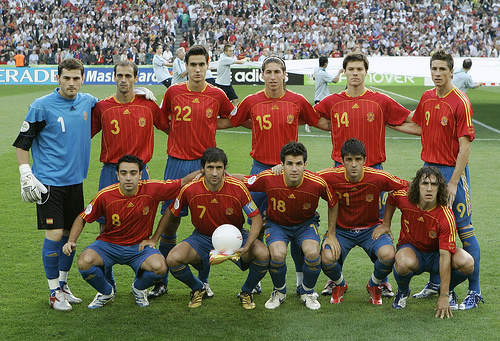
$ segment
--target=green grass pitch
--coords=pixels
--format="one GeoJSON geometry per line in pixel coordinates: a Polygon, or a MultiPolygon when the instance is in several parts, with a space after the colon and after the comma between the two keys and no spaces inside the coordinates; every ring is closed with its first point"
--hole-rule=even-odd
{"type": "MultiPolygon", "coordinates": [[[[482,249],[481,284],[485,302],[477,309],[456,312],[451,320],[434,319],[435,298],[424,300],[409,299],[407,308],[399,311],[392,308],[392,299],[385,299],[382,306],[371,306],[365,286],[372,271],[372,263],[359,247],[350,252],[343,271],[349,287],[341,305],[329,305],[329,297],[320,297],[321,310],[309,311],[295,294],[295,278],[293,262],[288,256],[288,298],[275,312],[263,308],[272,288],[270,275],[263,279],[263,294],[255,297],[257,308],[251,311],[243,310],[236,296],[247,275],[229,262],[212,267],[209,281],[216,297],[205,300],[201,309],[188,309],[189,288],[171,276],[168,295],[152,301],[149,308],[138,308],[130,291],[133,273],[127,266],[115,266],[118,289],[116,299],[104,308],[92,311],[86,307],[96,293],[80,276],[75,263],[70,272],[69,281],[73,292],[84,301],[68,313],[49,310],[48,293],[41,258],[43,232],[36,230],[35,205],[22,202],[19,193],[19,176],[13,143],[16,137],[28,107],[34,99],[53,91],[53,86],[0,86],[1,118],[0,154],[7,170],[0,179],[2,212],[0,222],[0,258],[1,270],[0,339],[18,340],[31,339],[41,340],[54,339],[77,340],[81,339],[134,340],[140,339],[205,340],[223,339],[230,340],[328,340],[406,339],[421,340],[441,339],[446,340],[500,340],[499,279],[497,220],[499,216],[500,117],[498,113],[500,102],[500,87],[481,87],[468,93],[474,109],[474,119],[484,125],[476,124],[476,139],[473,143],[470,161],[474,226],[482,249]]],[[[421,165],[419,139],[387,129],[387,155],[386,170],[409,180],[421,165]]],[[[218,132],[218,144],[229,156],[228,172],[248,173],[251,165],[250,150],[251,136],[248,130],[239,128],[218,132]]],[[[309,153],[308,169],[315,171],[331,166],[331,142],[327,133],[315,129],[308,135],[301,126],[299,139],[307,146],[309,153]]],[[[93,139],[89,175],[84,184],[86,203],[97,193],[99,171],[100,135],[93,139]]],[[[157,131],[155,153],[149,165],[152,178],[162,178],[166,159],[166,135],[157,131]]],[[[381,90],[392,92],[391,96],[410,109],[414,109],[425,87],[386,87],[381,90]]],[[[77,255],[97,237],[98,227],[95,223],[86,226],[78,241],[77,255]]],[[[115,86],[83,86],[82,91],[103,98],[115,92],[115,86]]],[[[193,228],[188,218],[182,220],[178,235],[178,241],[189,235],[193,228]]],[[[291,90],[302,93],[312,102],[314,94],[314,86],[289,86],[291,90]]],[[[413,278],[411,286],[413,292],[419,291],[429,278],[425,274],[413,278]]],[[[236,86],[240,98],[263,88],[258,86],[236,86]]],[[[162,85],[149,86],[160,102],[165,90],[162,85]]],[[[460,300],[466,295],[467,285],[462,283],[456,290],[460,300]]],[[[399,214],[393,221],[394,236],[399,236],[399,214]]],[[[321,273],[316,290],[321,291],[327,277],[321,273]]],[[[326,218],[326,205],[321,203],[319,209],[321,215],[326,218]]],[[[343,87],[331,86],[330,91],[341,91],[343,87]]],[[[396,288],[394,277],[390,275],[390,280],[396,288]]],[[[327,230],[324,223],[320,231],[327,230]]]]}

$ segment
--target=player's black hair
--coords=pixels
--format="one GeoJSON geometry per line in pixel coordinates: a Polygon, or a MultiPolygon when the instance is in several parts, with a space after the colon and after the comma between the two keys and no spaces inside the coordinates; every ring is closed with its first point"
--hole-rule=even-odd
{"type": "Polygon", "coordinates": [[[436,176],[438,184],[437,200],[437,204],[444,206],[447,204],[447,186],[446,181],[442,175],[439,169],[434,166],[425,166],[418,170],[410,185],[410,188],[408,192],[408,198],[409,202],[414,204],[418,204],[420,199],[420,183],[423,179],[428,178],[432,175],[436,176]]]}
{"type": "Polygon", "coordinates": [[[282,163],[286,162],[285,161],[285,157],[288,155],[295,156],[303,156],[304,162],[308,161],[307,160],[307,149],[302,143],[293,141],[283,146],[280,152],[280,158],[282,163]]]}
{"type": "Polygon", "coordinates": [[[224,165],[224,168],[226,168],[228,161],[227,157],[225,153],[222,149],[215,147],[211,147],[207,149],[206,149],[203,154],[201,158],[201,168],[203,169],[207,162],[208,163],[217,162],[222,161],[224,165]]]}
{"type": "Polygon", "coordinates": [[[319,59],[319,65],[320,67],[324,67],[325,64],[328,63],[328,57],[324,56],[321,56],[319,59]]]}
{"type": "Polygon", "coordinates": [[[468,58],[464,60],[463,63],[463,69],[470,69],[472,65],[472,60],[468,58]]]}
{"type": "Polygon", "coordinates": [[[343,63],[343,68],[345,71],[349,62],[360,61],[362,61],[364,64],[366,71],[368,71],[369,65],[368,59],[367,58],[364,54],[360,53],[350,53],[344,58],[343,63]]]}
{"type": "Polygon", "coordinates": [[[439,60],[447,62],[447,65],[450,71],[453,70],[454,64],[453,56],[449,53],[442,49],[436,51],[432,54],[430,63],[431,69],[432,67],[432,62],[435,60],[439,60]]]}
{"type": "Polygon", "coordinates": [[[366,150],[363,142],[354,138],[353,138],[346,140],[343,144],[341,148],[341,156],[342,160],[346,155],[350,154],[353,155],[360,155],[364,157],[366,157],[366,150]]]}
{"type": "Polygon", "coordinates": [[[208,64],[209,60],[209,55],[205,47],[201,45],[194,45],[188,49],[185,56],[185,60],[186,64],[190,62],[189,61],[190,56],[201,55],[205,56],[206,61],[208,64]]]}
{"type": "Polygon", "coordinates": [[[62,76],[63,69],[70,70],[79,70],[81,71],[81,75],[84,76],[84,67],[83,63],[79,60],[74,58],[68,58],[64,60],[58,65],[58,76],[62,76]]]}
{"type": "Polygon", "coordinates": [[[144,166],[143,162],[141,159],[134,155],[130,155],[126,154],[127,155],[124,155],[118,160],[116,164],[116,169],[118,173],[120,165],[120,164],[124,162],[129,163],[135,163],[138,165],[139,169],[139,171],[142,171],[144,166]]]}
{"type": "Polygon", "coordinates": [[[133,71],[134,77],[137,77],[138,73],[138,66],[132,61],[128,60],[124,60],[119,62],[114,66],[114,74],[116,77],[117,68],[118,66],[123,67],[132,67],[133,71]]]}

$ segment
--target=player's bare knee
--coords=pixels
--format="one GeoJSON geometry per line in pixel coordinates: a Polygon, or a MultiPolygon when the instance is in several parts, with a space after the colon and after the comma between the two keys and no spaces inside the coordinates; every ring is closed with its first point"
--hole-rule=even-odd
{"type": "Polygon", "coordinates": [[[455,253],[452,257],[452,268],[457,270],[466,275],[467,275],[471,274],[474,270],[474,260],[472,256],[467,252],[463,249],[457,248],[456,252],[455,253]]]}
{"type": "Polygon", "coordinates": [[[303,248],[303,251],[304,255],[306,259],[313,260],[318,258],[320,254],[320,250],[319,243],[316,247],[315,245],[308,246],[308,248],[304,250],[303,248]]]}
{"type": "Polygon", "coordinates": [[[379,261],[385,265],[391,265],[394,263],[395,259],[395,250],[393,246],[391,245],[385,245],[378,249],[377,256],[379,260],[379,261]]]}
{"type": "Polygon", "coordinates": [[[56,242],[60,241],[63,235],[63,229],[54,229],[50,230],[45,230],[45,237],[50,240],[52,241],[56,241],[56,242]]]}
{"type": "Polygon", "coordinates": [[[330,249],[323,249],[321,253],[321,260],[323,265],[328,265],[333,263],[337,261],[333,256],[332,250],[330,249]]]}
{"type": "Polygon", "coordinates": [[[252,254],[253,258],[261,262],[264,262],[269,261],[270,257],[269,251],[267,247],[261,242],[259,240],[259,243],[255,243],[252,250],[252,254]]]}

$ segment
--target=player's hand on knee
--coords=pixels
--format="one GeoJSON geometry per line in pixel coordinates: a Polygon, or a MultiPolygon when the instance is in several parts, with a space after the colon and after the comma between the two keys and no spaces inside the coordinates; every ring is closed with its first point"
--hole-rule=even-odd
{"type": "Polygon", "coordinates": [[[152,240],[148,239],[144,240],[139,244],[139,246],[138,251],[142,251],[146,246],[148,246],[152,248],[156,248],[156,244],[158,244],[152,240]]]}
{"type": "Polygon", "coordinates": [[[32,173],[31,167],[27,164],[23,164],[19,166],[20,175],[21,193],[22,201],[29,202],[37,202],[41,200],[41,194],[47,194],[47,189],[32,173]]]}

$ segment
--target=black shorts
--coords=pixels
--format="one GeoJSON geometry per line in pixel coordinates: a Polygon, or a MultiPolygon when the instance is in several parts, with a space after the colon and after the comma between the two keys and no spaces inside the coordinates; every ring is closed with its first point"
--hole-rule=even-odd
{"type": "Polygon", "coordinates": [[[79,184],[59,187],[60,186],[47,186],[47,193],[42,195],[41,203],[37,203],[37,212],[38,230],[48,230],[59,229],[70,230],[76,217],[83,211],[84,207],[83,188],[83,183],[79,184]]]}
{"type": "Polygon", "coordinates": [[[238,97],[235,92],[232,86],[232,85],[227,86],[218,84],[216,83],[215,85],[224,91],[230,101],[237,99],[238,99],[238,97]]]}

